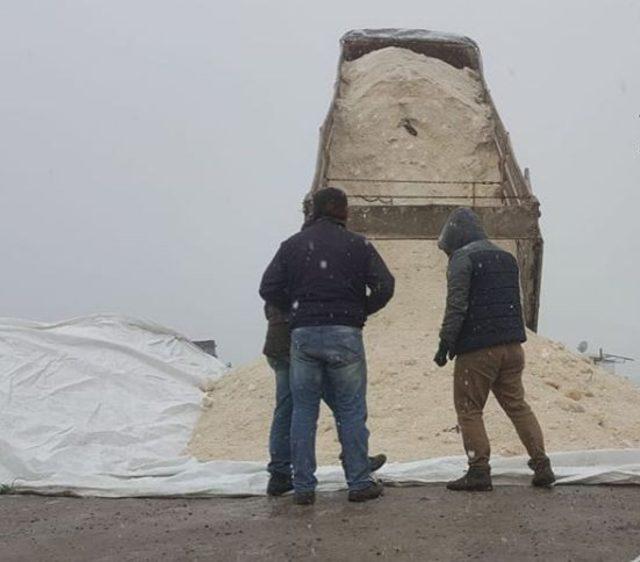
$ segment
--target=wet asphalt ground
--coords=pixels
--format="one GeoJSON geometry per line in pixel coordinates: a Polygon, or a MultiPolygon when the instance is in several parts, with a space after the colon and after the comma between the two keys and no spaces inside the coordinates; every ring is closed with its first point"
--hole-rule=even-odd
{"type": "Polygon", "coordinates": [[[87,499],[28,496],[0,496],[0,561],[75,561],[218,560],[222,561],[285,560],[404,560],[439,561],[481,560],[494,561],[631,561],[640,555],[640,487],[566,486],[545,491],[522,487],[497,487],[492,493],[454,493],[436,485],[432,486],[387,489],[384,498],[363,504],[348,504],[345,493],[320,494],[314,507],[293,506],[290,498],[140,499],[87,499]]]}

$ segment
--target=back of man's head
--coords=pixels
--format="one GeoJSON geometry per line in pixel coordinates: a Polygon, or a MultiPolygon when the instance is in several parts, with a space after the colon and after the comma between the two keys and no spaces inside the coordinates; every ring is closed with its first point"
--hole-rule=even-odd
{"type": "Polygon", "coordinates": [[[340,189],[332,187],[328,187],[320,190],[313,194],[313,210],[314,218],[329,217],[337,219],[342,221],[346,221],[348,216],[348,200],[346,194],[340,189]]]}

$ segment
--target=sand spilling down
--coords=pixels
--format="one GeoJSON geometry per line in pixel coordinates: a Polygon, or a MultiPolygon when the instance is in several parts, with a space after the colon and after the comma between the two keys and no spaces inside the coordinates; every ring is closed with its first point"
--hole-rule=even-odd
{"type": "MultiPolygon", "coordinates": [[[[421,196],[470,195],[471,185],[465,182],[500,182],[499,156],[493,138],[494,123],[479,74],[469,69],[458,69],[438,59],[427,57],[406,49],[388,47],[368,54],[352,62],[343,62],[341,69],[341,80],[334,110],[329,141],[328,182],[345,188],[350,194],[373,196],[381,194],[412,197],[421,196]],[[443,184],[421,182],[453,182],[443,184]]],[[[478,195],[495,196],[500,186],[480,183],[475,186],[478,195]]]]}
{"type": "MultiPolygon", "coordinates": [[[[370,444],[372,452],[386,452],[392,461],[410,460],[463,453],[452,401],[452,366],[439,369],[432,361],[444,304],[446,259],[433,241],[407,241],[376,241],[377,247],[396,276],[396,295],[387,308],[368,320],[365,331],[369,368],[369,389],[368,393],[370,444]]],[[[529,402],[540,419],[549,451],[640,447],[640,391],[627,380],[594,367],[588,360],[543,337],[530,333],[526,346],[527,364],[524,380],[529,402]]],[[[189,445],[190,451],[199,459],[260,460],[268,457],[267,439],[274,399],[274,378],[266,362],[261,359],[250,365],[236,369],[215,383],[204,399],[203,411],[189,445]]],[[[526,454],[510,423],[492,396],[485,412],[485,420],[495,453],[506,455],[526,454]]],[[[318,458],[321,463],[335,463],[340,451],[332,417],[324,406],[318,426],[318,458]]]]}

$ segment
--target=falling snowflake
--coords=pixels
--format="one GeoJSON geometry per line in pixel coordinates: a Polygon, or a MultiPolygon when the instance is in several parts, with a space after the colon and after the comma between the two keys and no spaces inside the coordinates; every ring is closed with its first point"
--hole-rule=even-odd
{"type": "Polygon", "coordinates": [[[321,260],[319,263],[321,269],[326,269],[327,267],[327,261],[325,260],[321,260]]]}

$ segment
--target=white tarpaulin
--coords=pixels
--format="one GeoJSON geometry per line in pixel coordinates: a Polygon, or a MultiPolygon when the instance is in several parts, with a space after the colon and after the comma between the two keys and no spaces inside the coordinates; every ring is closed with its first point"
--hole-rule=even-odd
{"type": "MultiPolygon", "coordinates": [[[[223,495],[263,495],[267,478],[263,463],[223,461],[199,462],[184,452],[198,416],[204,388],[226,372],[223,365],[188,342],[183,336],[157,325],[115,316],[94,316],[51,325],[0,318],[0,483],[16,492],[59,493],[114,497],[132,496],[223,495]]],[[[560,484],[590,484],[611,483],[640,484],[640,449],[557,453],[551,456],[560,484]]],[[[401,485],[442,482],[462,474],[466,459],[461,456],[389,464],[378,474],[386,481],[401,485]]],[[[492,459],[494,481],[498,484],[528,484],[531,476],[523,457],[492,459]]],[[[345,487],[341,469],[335,466],[319,468],[320,490],[337,490],[345,487]]]]}

